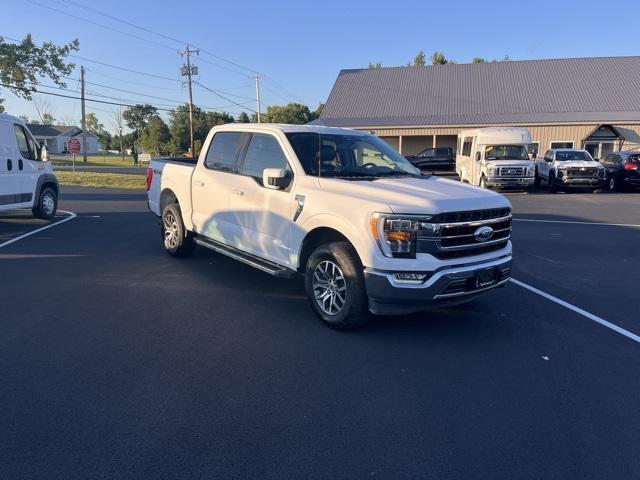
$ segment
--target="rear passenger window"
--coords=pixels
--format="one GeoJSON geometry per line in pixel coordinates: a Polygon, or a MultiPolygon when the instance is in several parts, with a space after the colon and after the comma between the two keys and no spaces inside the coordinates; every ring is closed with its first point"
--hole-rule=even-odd
{"type": "Polygon", "coordinates": [[[286,157],[279,144],[276,138],[270,135],[262,134],[254,134],[249,143],[242,168],[241,173],[245,175],[254,177],[258,182],[262,184],[263,170],[267,168],[289,169],[286,157]]]}
{"type": "Polygon", "coordinates": [[[471,151],[473,139],[472,137],[465,137],[463,142],[462,149],[462,156],[469,157],[471,156],[471,151]]]}
{"type": "Polygon", "coordinates": [[[207,152],[205,160],[205,166],[210,169],[218,170],[232,173],[235,169],[237,158],[241,145],[241,138],[242,134],[239,132],[220,132],[215,135],[207,152]]]}

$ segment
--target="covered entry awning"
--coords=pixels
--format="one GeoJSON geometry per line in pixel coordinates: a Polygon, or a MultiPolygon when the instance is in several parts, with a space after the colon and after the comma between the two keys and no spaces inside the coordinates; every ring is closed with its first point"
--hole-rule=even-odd
{"type": "Polygon", "coordinates": [[[640,143],[640,136],[636,131],[618,126],[607,124],[603,124],[592,130],[582,142],[584,148],[585,142],[607,142],[620,141],[620,151],[625,141],[632,143],[640,143]]]}

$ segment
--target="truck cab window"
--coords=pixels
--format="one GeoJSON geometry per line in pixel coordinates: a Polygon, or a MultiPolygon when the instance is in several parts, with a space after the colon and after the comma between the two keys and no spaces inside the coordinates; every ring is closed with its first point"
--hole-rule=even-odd
{"type": "Polygon", "coordinates": [[[234,172],[237,159],[242,144],[241,139],[243,135],[239,132],[220,132],[215,135],[207,152],[205,160],[205,166],[210,169],[228,172],[234,172]]]}
{"type": "Polygon", "coordinates": [[[241,173],[245,175],[254,177],[260,183],[262,183],[263,170],[269,168],[277,168],[289,170],[286,157],[279,144],[276,138],[270,135],[262,134],[254,134],[249,143],[242,168],[241,173]]]}

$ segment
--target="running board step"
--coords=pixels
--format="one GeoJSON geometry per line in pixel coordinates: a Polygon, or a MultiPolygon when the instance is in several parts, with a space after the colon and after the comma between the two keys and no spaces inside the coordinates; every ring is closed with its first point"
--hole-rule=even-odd
{"type": "Polygon", "coordinates": [[[234,248],[206,238],[200,237],[195,237],[195,243],[197,244],[234,259],[279,278],[292,278],[297,272],[290,269],[238,250],[234,248]]]}

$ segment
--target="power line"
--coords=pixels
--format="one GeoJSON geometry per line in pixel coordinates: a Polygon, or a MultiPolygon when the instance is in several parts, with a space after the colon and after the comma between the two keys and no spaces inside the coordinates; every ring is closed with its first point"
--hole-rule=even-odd
{"type": "Polygon", "coordinates": [[[140,71],[107,63],[72,54],[70,54],[67,56],[74,58],[85,61],[102,65],[107,67],[141,75],[159,79],[178,83],[182,83],[180,80],[173,78],[162,76],[140,71]]]}
{"type": "Polygon", "coordinates": [[[89,23],[96,26],[112,31],[134,38],[138,40],[146,42],[165,48],[172,50],[175,48],[164,44],[135,35],[128,32],[111,27],[85,18],[41,3],[35,0],[26,0],[28,2],[72,18],[89,23]]]}
{"type": "Polygon", "coordinates": [[[203,85],[197,81],[193,81],[193,83],[218,96],[229,102],[234,104],[239,107],[245,110],[245,109],[257,114],[257,111],[251,109],[222,95],[214,90],[211,89],[203,85]]]}

